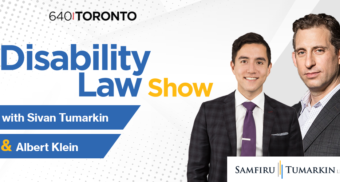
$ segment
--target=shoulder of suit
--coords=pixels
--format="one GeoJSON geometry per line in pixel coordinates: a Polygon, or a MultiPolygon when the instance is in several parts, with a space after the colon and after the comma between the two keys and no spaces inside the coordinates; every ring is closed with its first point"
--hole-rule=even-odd
{"type": "Polygon", "coordinates": [[[228,96],[230,95],[226,95],[224,96],[223,96],[216,98],[215,99],[204,102],[206,104],[214,103],[223,102],[227,96],[228,96]]]}
{"type": "Polygon", "coordinates": [[[299,111],[301,107],[301,103],[299,101],[298,103],[292,106],[296,111],[296,112],[300,112],[299,111]]]}
{"type": "Polygon", "coordinates": [[[235,100],[235,92],[236,91],[230,93],[230,94],[223,96],[217,98],[209,101],[204,102],[203,104],[217,104],[232,100],[235,100]]]}
{"type": "Polygon", "coordinates": [[[266,95],[265,94],[265,99],[268,99],[268,104],[269,102],[271,106],[277,109],[287,109],[296,111],[292,108],[292,107],[280,102],[281,101],[278,101],[266,95]]]}

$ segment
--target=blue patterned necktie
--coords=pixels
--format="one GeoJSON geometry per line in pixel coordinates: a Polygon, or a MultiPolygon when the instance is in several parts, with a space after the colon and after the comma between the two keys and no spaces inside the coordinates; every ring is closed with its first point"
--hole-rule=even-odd
{"type": "Polygon", "coordinates": [[[256,156],[256,130],[255,123],[253,115],[253,111],[256,106],[254,103],[250,102],[245,102],[242,104],[247,110],[244,121],[243,130],[242,141],[241,152],[241,156],[256,156]]]}

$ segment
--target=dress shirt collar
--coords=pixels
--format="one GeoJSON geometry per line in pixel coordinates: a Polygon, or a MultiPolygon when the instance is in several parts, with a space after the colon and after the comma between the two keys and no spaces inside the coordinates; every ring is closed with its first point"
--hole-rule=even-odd
{"type": "MultiPolygon", "coordinates": [[[[252,102],[258,107],[263,110],[264,110],[264,99],[265,99],[263,91],[261,93],[252,100],[251,101],[252,102]]],[[[246,99],[238,90],[239,89],[236,89],[235,96],[235,101],[236,107],[240,105],[245,102],[250,102],[250,100],[246,99]]]]}
{"type": "MultiPolygon", "coordinates": [[[[318,108],[319,106],[324,107],[335,93],[340,90],[340,85],[339,83],[336,87],[323,98],[317,103],[312,107],[318,108]]],[[[304,111],[305,108],[307,108],[309,112],[312,108],[310,104],[311,101],[310,92],[308,89],[307,91],[303,97],[302,96],[301,102],[301,106],[302,108],[300,114],[304,111]]]]}

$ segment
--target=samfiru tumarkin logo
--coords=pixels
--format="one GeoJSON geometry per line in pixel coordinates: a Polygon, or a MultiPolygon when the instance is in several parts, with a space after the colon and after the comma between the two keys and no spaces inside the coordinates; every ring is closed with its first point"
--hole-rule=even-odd
{"type": "Polygon", "coordinates": [[[74,20],[77,21],[82,21],[80,20],[89,21],[133,21],[137,19],[137,13],[133,11],[110,11],[112,12],[105,11],[101,12],[95,11],[91,12],[87,11],[79,11],[71,12],[69,11],[56,13],[55,11],[51,11],[49,15],[49,19],[52,21],[58,20],[63,21],[63,20],[68,21],[74,20]]]}
{"type": "MultiPolygon", "coordinates": [[[[283,173],[289,174],[293,173],[294,174],[328,174],[335,173],[336,169],[335,167],[319,167],[321,166],[314,167],[316,166],[310,167],[302,167],[288,166],[284,166],[279,160],[277,172],[278,170],[278,175],[282,180],[283,178],[283,173]]],[[[236,166],[235,169],[235,173],[238,174],[271,174],[275,173],[276,169],[276,167],[244,167],[236,166]]],[[[337,171],[338,174],[340,171],[337,171]]]]}

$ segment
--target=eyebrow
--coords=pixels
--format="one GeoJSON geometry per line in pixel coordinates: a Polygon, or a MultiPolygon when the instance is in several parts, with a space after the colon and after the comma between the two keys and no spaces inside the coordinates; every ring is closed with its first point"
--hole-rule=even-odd
{"type": "MultiPolygon", "coordinates": [[[[327,46],[317,45],[318,46],[313,46],[312,49],[322,48],[327,49],[328,47],[327,46]]],[[[305,50],[307,49],[300,47],[302,48],[296,48],[295,52],[299,51],[300,50],[305,50]]]]}
{"type": "MultiPolygon", "coordinates": [[[[258,57],[256,58],[254,59],[256,60],[260,60],[265,61],[267,60],[263,57],[258,57]]],[[[244,56],[241,56],[237,59],[241,60],[239,59],[249,59],[249,57],[244,56]]]]}
{"type": "Polygon", "coordinates": [[[245,56],[241,56],[237,59],[248,59],[250,58],[245,56]]]}
{"type": "Polygon", "coordinates": [[[254,60],[259,60],[266,61],[266,59],[262,57],[259,57],[254,60]]]}

